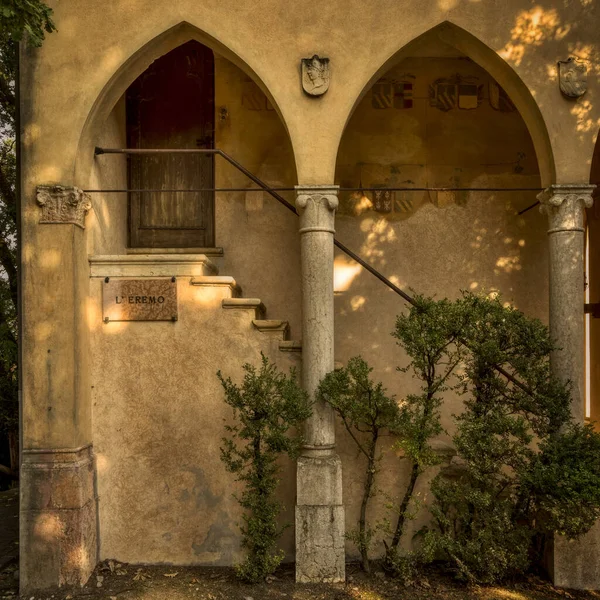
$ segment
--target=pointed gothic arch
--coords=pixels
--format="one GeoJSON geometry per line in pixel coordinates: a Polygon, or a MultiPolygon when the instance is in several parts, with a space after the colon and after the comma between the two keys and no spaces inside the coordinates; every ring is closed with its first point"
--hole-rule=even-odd
{"type": "Polygon", "coordinates": [[[230,61],[244,72],[263,92],[278,115],[287,133],[288,126],[276,101],[265,84],[248,63],[218,40],[187,21],[183,21],[146,42],[134,53],[125,59],[106,82],[96,99],[88,115],[79,138],[74,171],[75,180],[80,186],[88,181],[94,160],[94,145],[107,118],[127,89],[149,66],[153,61],[187,42],[194,40],[206,46],[230,61]]]}
{"type": "Polygon", "coordinates": [[[371,75],[352,105],[340,134],[339,144],[351,118],[359,104],[377,80],[411,54],[415,47],[426,44],[428,40],[435,37],[467,56],[491,75],[505,91],[524,120],[533,142],[538,163],[542,185],[546,187],[556,181],[556,172],[552,147],[545,121],[538,105],[530,90],[514,69],[491,48],[466,30],[446,20],[424,32],[397,50],[371,75]]]}

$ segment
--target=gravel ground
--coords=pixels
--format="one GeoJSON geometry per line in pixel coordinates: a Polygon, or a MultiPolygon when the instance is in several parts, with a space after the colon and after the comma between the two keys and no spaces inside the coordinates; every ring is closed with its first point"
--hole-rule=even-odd
{"type": "MultiPolygon", "coordinates": [[[[25,600],[182,600],[412,600],[534,600],[566,598],[571,599],[600,599],[600,593],[567,591],[553,588],[547,581],[531,576],[505,587],[467,587],[455,582],[448,576],[434,569],[427,572],[424,577],[410,586],[401,585],[378,572],[372,577],[365,577],[355,565],[349,565],[346,584],[316,585],[295,585],[292,565],[283,566],[268,582],[256,585],[245,585],[236,580],[232,570],[227,568],[212,568],[124,565],[110,560],[98,566],[87,585],[78,589],[54,591],[44,594],[21,596],[25,600]]],[[[17,565],[7,566],[0,575],[0,599],[15,599],[19,596],[14,572],[17,565]]]]}

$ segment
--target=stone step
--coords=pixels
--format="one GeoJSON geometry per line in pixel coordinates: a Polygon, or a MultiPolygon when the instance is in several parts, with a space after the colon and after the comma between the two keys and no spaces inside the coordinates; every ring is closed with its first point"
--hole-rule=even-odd
{"type": "Polygon", "coordinates": [[[119,277],[130,278],[153,277],[194,277],[214,275],[218,275],[218,268],[211,260],[204,255],[194,254],[135,254],[131,255],[89,255],[90,277],[119,277]]]}
{"type": "Polygon", "coordinates": [[[302,352],[302,342],[294,340],[284,340],[279,343],[279,350],[283,352],[302,352]]]}
{"type": "Polygon", "coordinates": [[[230,276],[219,276],[212,275],[208,276],[195,277],[190,281],[190,285],[204,287],[216,287],[229,288],[230,292],[230,298],[239,298],[242,293],[241,287],[236,282],[234,278],[230,276]]]}
{"type": "Polygon", "coordinates": [[[255,314],[255,319],[263,319],[266,315],[266,308],[260,299],[256,298],[227,298],[222,300],[222,309],[254,310],[255,314]]]}
{"type": "Polygon", "coordinates": [[[267,334],[274,334],[279,335],[282,341],[287,340],[289,336],[289,324],[287,321],[279,320],[255,319],[253,322],[254,327],[261,332],[267,334]]]}

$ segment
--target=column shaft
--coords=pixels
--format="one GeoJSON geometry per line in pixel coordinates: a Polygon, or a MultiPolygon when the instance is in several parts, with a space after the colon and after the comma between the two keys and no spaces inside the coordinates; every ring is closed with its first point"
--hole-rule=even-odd
{"type": "MultiPolygon", "coordinates": [[[[344,509],[342,503],[342,480],[341,461],[335,453],[335,425],[333,410],[324,403],[315,402],[312,416],[305,425],[305,445],[297,467],[296,544],[296,578],[298,582],[335,582],[345,580],[344,509]]],[[[303,306],[303,385],[312,397],[323,377],[334,368],[334,297],[333,293],[334,215],[338,204],[337,187],[327,186],[297,187],[297,204],[300,214],[301,258],[303,306]]]]}
{"type": "MultiPolygon", "coordinates": [[[[557,348],[551,356],[551,365],[554,375],[571,385],[571,411],[575,422],[583,423],[585,416],[585,368],[584,288],[585,208],[592,206],[592,192],[595,186],[585,185],[553,185],[538,196],[542,211],[547,214],[549,221],[550,303],[550,331],[557,348]]],[[[600,528],[597,523],[589,533],[577,540],[571,541],[556,534],[547,549],[546,566],[555,585],[563,587],[582,589],[598,589],[600,585],[600,528]]]]}
{"type": "Polygon", "coordinates": [[[551,357],[551,361],[553,373],[562,380],[571,384],[572,404],[571,408],[574,419],[579,422],[583,422],[584,418],[585,397],[584,366],[585,335],[583,306],[584,302],[584,262],[585,240],[584,217],[585,207],[591,206],[592,200],[591,194],[595,186],[583,185],[553,185],[539,196],[542,211],[547,214],[549,221],[548,237],[549,241],[550,327],[551,335],[557,346],[551,357]]]}

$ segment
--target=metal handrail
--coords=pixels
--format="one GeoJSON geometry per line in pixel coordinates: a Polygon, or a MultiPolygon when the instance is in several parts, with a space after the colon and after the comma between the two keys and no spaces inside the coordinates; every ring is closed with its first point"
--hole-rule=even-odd
{"type": "MultiPolygon", "coordinates": [[[[279,194],[226,153],[219,149],[111,149],[95,147],[95,155],[110,154],[142,155],[147,154],[204,154],[220,156],[245,175],[263,190],[268,193],[289,210],[295,214],[299,214],[295,207],[279,194]]],[[[358,255],[334,237],[334,243],[337,247],[406,301],[413,306],[417,306],[416,300],[397,286],[358,255]]],[[[528,394],[533,395],[533,391],[498,364],[493,366],[497,371],[528,394]]]]}
{"type": "MultiPolygon", "coordinates": [[[[110,149],[95,147],[95,155],[110,154],[123,154],[132,155],[155,154],[201,154],[216,155],[220,156],[245,175],[253,182],[293,213],[298,215],[296,208],[278,193],[271,188],[238,162],[226,153],[219,149],[110,149]]],[[[334,242],[335,246],[359,264],[397,294],[401,296],[404,300],[414,306],[416,305],[415,299],[405,292],[358,255],[334,237],[334,242]]]]}

